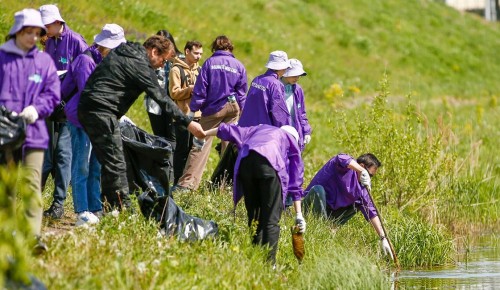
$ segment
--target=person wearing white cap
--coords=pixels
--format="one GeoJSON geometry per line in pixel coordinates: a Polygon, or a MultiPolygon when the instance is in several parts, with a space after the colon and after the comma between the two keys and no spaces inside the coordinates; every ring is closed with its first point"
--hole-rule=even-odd
{"type": "MultiPolygon", "coordinates": [[[[42,189],[50,173],[53,175],[54,182],[53,201],[49,209],[44,212],[44,216],[56,219],[62,218],[64,211],[63,205],[66,197],[71,177],[71,139],[69,129],[65,120],[49,120],[48,125],[52,142],[46,151],[42,174],[42,189]]],[[[67,71],[74,59],[89,47],[81,35],[71,30],[62,17],[57,6],[51,4],[41,6],[39,10],[41,14],[42,21],[46,28],[48,38],[45,45],[45,50],[52,58],[58,71],[67,71]]],[[[60,105],[56,111],[59,111],[60,105]]]]}
{"type": "Polygon", "coordinates": [[[86,224],[96,224],[99,220],[98,216],[102,215],[102,205],[100,197],[101,193],[100,186],[100,164],[96,157],[88,136],[79,121],[78,116],[78,105],[81,94],[89,77],[99,63],[108,55],[110,51],[126,41],[123,28],[116,24],[106,24],[102,29],[100,33],[94,37],[94,44],[74,59],[61,85],[62,95],[62,99],[67,103],[64,109],[68,122],[68,127],[71,134],[72,160],[71,165],[72,187],[73,202],[74,210],[77,215],[76,227],[86,224]]]}
{"type": "Polygon", "coordinates": [[[240,118],[238,124],[243,127],[250,126],[254,126],[260,124],[266,124],[280,127],[284,125],[292,125],[291,117],[286,106],[284,95],[284,86],[279,80],[290,66],[287,53],[283,51],[274,51],[270,53],[268,61],[266,65],[267,71],[253,80],[247,94],[247,101],[240,118]]]}
{"type": "Polygon", "coordinates": [[[299,147],[304,150],[305,145],[309,143],[311,139],[311,127],[307,118],[304,97],[304,92],[302,87],[297,83],[301,76],[306,76],[307,74],[304,70],[301,62],[297,59],[290,59],[291,66],[280,79],[283,82],[285,90],[285,102],[291,117],[292,123],[291,125],[296,129],[299,134],[299,147]]]}
{"type": "Polygon", "coordinates": [[[233,189],[233,200],[235,208],[240,199],[244,196],[244,201],[247,212],[249,228],[256,225],[253,235],[252,243],[269,247],[268,261],[275,265],[280,229],[279,222],[283,213],[285,199],[289,196],[293,201],[296,214],[295,223],[303,234],[306,229],[306,223],[302,213],[301,203],[304,168],[298,143],[298,134],[295,128],[287,125],[280,127],[265,125],[243,127],[223,123],[217,128],[205,131],[207,136],[216,136],[223,140],[231,141],[238,149],[238,155],[235,163],[233,177],[234,182],[233,189]]]}
{"type": "MultiPolygon", "coordinates": [[[[291,118],[284,100],[284,84],[279,80],[286,70],[291,66],[286,52],[282,51],[274,51],[270,53],[266,66],[267,71],[263,74],[256,77],[251,83],[247,95],[245,105],[237,125],[244,127],[253,126],[264,124],[280,127],[284,125],[292,125],[291,118]]],[[[212,176],[212,181],[216,182],[218,180],[225,179],[223,175],[227,172],[232,173],[232,165],[235,161],[231,152],[237,151],[233,145],[229,144],[230,148],[222,156],[216,170],[212,176]]]]}
{"type": "MultiPolygon", "coordinates": [[[[25,119],[26,123],[26,137],[22,146],[13,152],[15,163],[21,162],[25,170],[20,182],[26,183],[33,193],[26,205],[26,216],[30,224],[32,232],[38,239],[34,252],[39,253],[47,250],[46,245],[40,241],[42,218],[42,196],[40,179],[44,157],[44,150],[48,147],[49,141],[46,124],[44,118],[48,117],[60,100],[60,84],[54,64],[49,55],[38,50],[36,44],[41,35],[45,34],[45,29],[39,11],[32,9],[25,9],[15,13],[15,22],[8,34],[6,43],[0,46],[0,96],[0,106],[4,106],[9,110],[25,119]]],[[[0,160],[4,153],[0,151],[0,160]]],[[[10,199],[16,200],[15,196],[10,199]]]]}

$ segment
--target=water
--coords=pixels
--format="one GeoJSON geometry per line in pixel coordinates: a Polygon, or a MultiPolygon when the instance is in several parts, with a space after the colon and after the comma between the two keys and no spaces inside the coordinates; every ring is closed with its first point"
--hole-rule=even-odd
{"type": "Polygon", "coordinates": [[[467,251],[462,252],[457,259],[457,264],[448,267],[428,269],[429,270],[401,271],[395,278],[394,288],[399,289],[500,289],[500,237],[489,237],[479,241],[478,245],[467,251]]]}

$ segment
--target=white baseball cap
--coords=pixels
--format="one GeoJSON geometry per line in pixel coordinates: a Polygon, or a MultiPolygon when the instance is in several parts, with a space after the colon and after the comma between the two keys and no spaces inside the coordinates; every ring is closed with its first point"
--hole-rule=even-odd
{"type": "Polygon", "coordinates": [[[289,61],[291,65],[291,67],[287,69],[283,76],[284,77],[304,76],[308,75],[307,74],[304,70],[301,62],[297,59],[290,59],[289,61]]]}
{"type": "Polygon", "coordinates": [[[41,18],[40,12],[34,9],[23,9],[23,10],[16,12],[14,18],[15,19],[13,27],[9,30],[9,35],[13,35],[20,31],[24,27],[37,27],[42,28],[42,35],[45,34],[46,30],[41,18]]]}
{"type": "Polygon", "coordinates": [[[287,55],[287,53],[283,51],[274,51],[270,53],[268,61],[266,65],[267,68],[275,70],[281,70],[286,69],[290,67],[290,64],[287,55]]]}
{"type": "Polygon", "coordinates": [[[293,127],[289,125],[284,125],[279,128],[291,134],[298,143],[299,135],[296,129],[293,127]]]}
{"type": "Polygon", "coordinates": [[[44,5],[39,8],[41,15],[43,24],[46,25],[54,23],[56,21],[65,22],[61,16],[58,7],[52,4],[48,4],[50,5],[44,5]]]}
{"type": "Polygon", "coordinates": [[[122,27],[116,24],[107,24],[102,28],[101,32],[94,37],[94,42],[99,45],[111,49],[115,48],[126,41],[124,34],[124,31],[122,27]]]}

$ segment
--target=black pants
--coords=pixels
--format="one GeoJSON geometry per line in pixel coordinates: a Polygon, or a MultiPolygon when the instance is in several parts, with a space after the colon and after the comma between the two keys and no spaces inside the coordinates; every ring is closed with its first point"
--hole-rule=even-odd
{"type": "Polygon", "coordinates": [[[119,122],[116,116],[112,114],[98,113],[86,113],[81,116],[79,111],[79,119],[88,135],[91,142],[97,158],[101,165],[101,177],[102,199],[105,205],[109,205],[112,208],[130,207],[129,191],[126,172],[126,167],[121,136],[121,131],[119,127],[119,122]]]}
{"type": "Polygon", "coordinates": [[[250,151],[249,155],[241,161],[237,178],[242,186],[244,193],[245,205],[247,210],[248,220],[248,224],[251,228],[253,222],[257,222],[257,229],[253,239],[253,244],[264,245],[268,245],[271,249],[267,260],[274,264],[276,259],[280,229],[279,223],[283,209],[283,203],[281,183],[276,171],[272,167],[266,159],[254,151],[250,151]]]}
{"type": "Polygon", "coordinates": [[[175,126],[175,132],[176,144],[173,156],[173,162],[174,180],[173,184],[175,185],[182,176],[189,154],[191,148],[193,144],[193,135],[189,132],[185,126],[175,126]]]}
{"type": "MultiPolygon", "coordinates": [[[[172,118],[162,110],[160,115],[156,115],[148,112],[148,114],[152,130],[154,135],[162,137],[166,139],[171,144],[173,152],[175,151],[177,146],[176,129],[174,129],[178,126],[175,126],[172,118]]],[[[173,158],[174,154],[171,154],[169,160],[170,164],[172,165],[170,168],[174,168],[175,167],[173,158]]],[[[169,180],[174,180],[174,170],[172,169],[169,173],[169,180]]]]}

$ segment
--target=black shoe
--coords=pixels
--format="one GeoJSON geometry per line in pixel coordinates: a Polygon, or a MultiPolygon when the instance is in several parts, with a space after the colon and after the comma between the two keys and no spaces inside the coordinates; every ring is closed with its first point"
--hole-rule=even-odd
{"type": "Polygon", "coordinates": [[[43,216],[45,217],[49,217],[53,219],[61,219],[64,214],[64,209],[62,205],[57,204],[53,203],[48,210],[44,211],[43,216]]]}
{"type": "Polygon", "coordinates": [[[39,236],[37,236],[36,239],[36,243],[34,247],[33,246],[32,254],[36,256],[41,255],[47,252],[48,250],[48,249],[47,245],[43,242],[39,236]]]}

